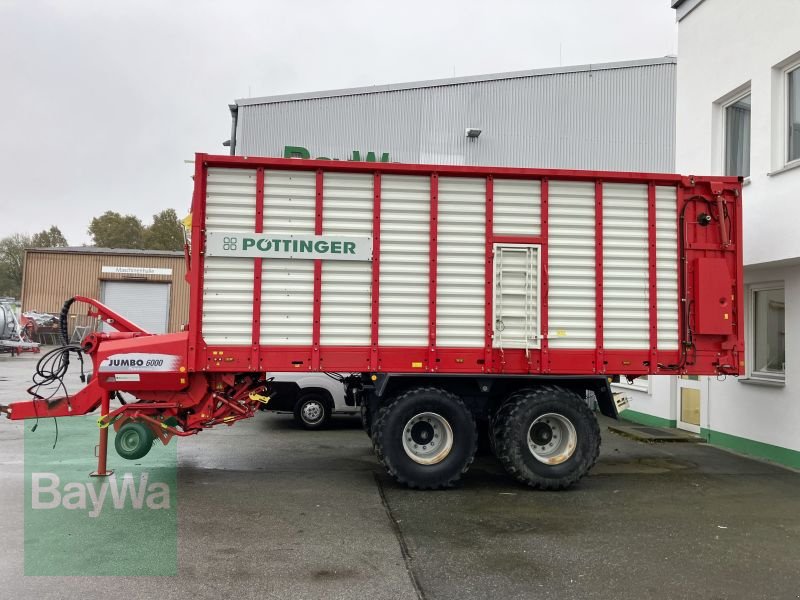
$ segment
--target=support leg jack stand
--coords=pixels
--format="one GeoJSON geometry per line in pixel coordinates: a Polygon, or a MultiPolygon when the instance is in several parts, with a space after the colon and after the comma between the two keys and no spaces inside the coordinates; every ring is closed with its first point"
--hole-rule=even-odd
{"type": "MultiPolygon", "coordinates": [[[[98,458],[98,469],[94,472],[90,473],[90,477],[106,477],[112,475],[114,471],[108,471],[107,466],[108,426],[100,428],[100,436],[96,454],[98,458]]],[[[108,416],[110,409],[110,395],[108,391],[104,391],[101,400],[101,416],[108,416]]]]}

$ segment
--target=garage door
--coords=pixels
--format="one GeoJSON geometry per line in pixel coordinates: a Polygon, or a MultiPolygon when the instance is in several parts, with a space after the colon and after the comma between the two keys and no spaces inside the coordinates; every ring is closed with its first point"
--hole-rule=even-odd
{"type": "MultiPolygon", "coordinates": [[[[168,320],[170,300],[170,283],[154,283],[119,281],[104,281],[103,286],[103,303],[124,317],[151,333],[166,333],[168,329],[168,320]]],[[[107,331],[113,330],[106,327],[107,331]]]]}

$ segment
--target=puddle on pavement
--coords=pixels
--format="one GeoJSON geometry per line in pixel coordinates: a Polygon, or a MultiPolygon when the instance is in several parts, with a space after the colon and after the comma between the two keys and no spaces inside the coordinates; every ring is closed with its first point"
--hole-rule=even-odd
{"type": "Polygon", "coordinates": [[[357,570],[348,568],[340,568],[338,569],[320,569],[312,571],[311,574],[312,579],[325,581],[353,579],[359,576],[359,572],[357,570]]]}
{"type": "Polygon", "coordinates": [[[602,460],[595,465],[591,472],[592,475],[646,474],[660,474],[689,469],[696,467],[695,463],[672,458],[652,457],[645,457],[629,460],[602,460]]]}

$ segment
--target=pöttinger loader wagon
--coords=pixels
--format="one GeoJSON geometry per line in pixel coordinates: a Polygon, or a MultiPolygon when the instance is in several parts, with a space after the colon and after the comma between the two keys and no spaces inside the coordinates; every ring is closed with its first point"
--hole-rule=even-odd
{"type": "Polygon", "coordinates": [[[98,474],[105,474],[108,427],[116,429],[116,449],[125,458],[141,458],[155,443],[252,416],[270,397],[265,372],[327,372],[342,380],[349,403],[358,404],[378,457],[395,479],[417,489],[452,486],[472,463],[480,427],[487,426],[495,454],[510,474],[534,488],[559,489],[573,484],[590,469],[599,454],[600,428],[585,399],[593,391],[603,415],[618,416],[608,383],[608,375],[736,375],[743,369],[741,183],[737,178],[661,174],[393,164],[197,155],[188,260],[191,291],[190,322],[183,332],[153,336],[95,300],[79,297],[67,301],[62,317],[64,332],[70,303],[88,302],[91,313],[117,330],[90,334],[81,348],[66,347],[56,352],[89,354],[95,369],[89,384],[75,395],[54,399],[36,398],[1,407],[13,419],[85,414],[100,408],[101,446],[98,474]],[[137,398],[111,411],[110,399],[118,390],[137,398]]]}

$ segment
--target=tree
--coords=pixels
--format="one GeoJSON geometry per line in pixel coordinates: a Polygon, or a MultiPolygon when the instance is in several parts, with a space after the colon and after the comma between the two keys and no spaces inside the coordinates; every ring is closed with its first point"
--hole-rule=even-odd
{"type": "Polygon", "coordinates": [[[183,227],[178,218],[175,210],[170,208],[164,210],[153,216],[153,223],[146,229],[144,237],[144,247],[147,249],[158,250],[181,250],[184,244],[183,227]]]}
{"type": "Polygon", "coordinates": [[[141,221],[133,215],[123,215],[112,211],[108,211],[99,217],[93,218],[87,231],[92,237],[95,246],[99,247],[133,249],[142,249],[144,245],[144,239],[145,229],[141,221]]]}
{"type": "Polygon", "coordinates": [[[57,226],[53,225],[49,230],[44,230],[34,235],[31,240],[31,247],[40,248],[51,248],[68,247],[68,242],[60,230],[57,226]]]}
{"type": "Polygon", "coordinates": [[[26,247],[31,247],[31,237],[23,234],[15,234],[0,240],[0,296],[9,296],[18,298],[20,294],[22,279],[24,255],[24,251],[26,247]]]}
{"type": "Polygon", "coordinates": [[[44,230],[32,236],[21,234],[15,234],[0,240],[0,296],[11,296],[16,298],[20,296],[23,273],[23,265],[26,248],[65,247],[69,244],[57,226],[51,226],[48,230],[44,230]]]}

